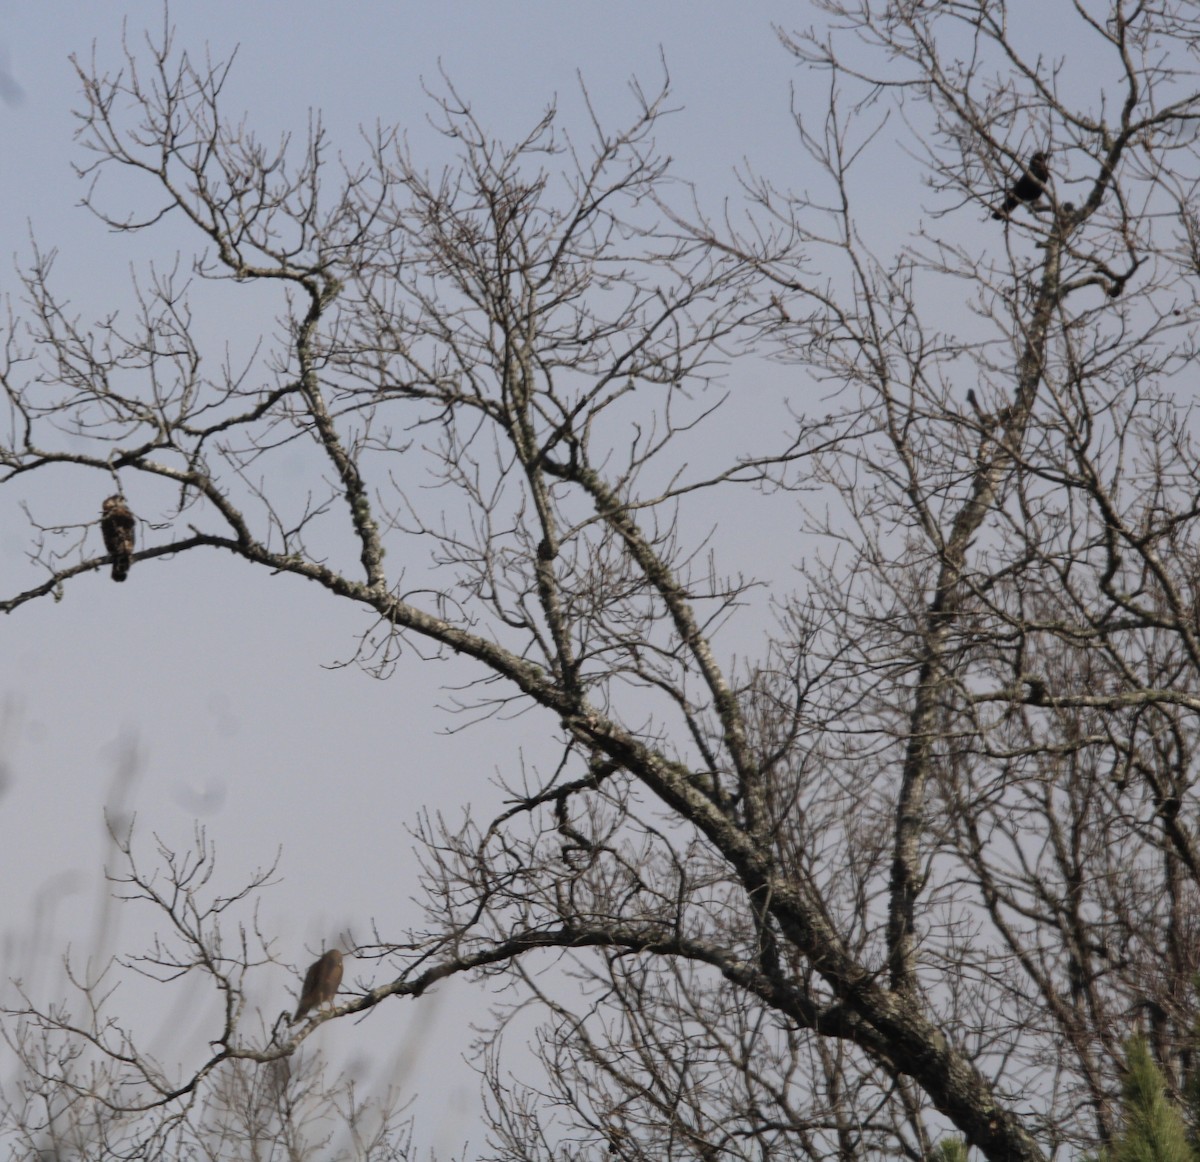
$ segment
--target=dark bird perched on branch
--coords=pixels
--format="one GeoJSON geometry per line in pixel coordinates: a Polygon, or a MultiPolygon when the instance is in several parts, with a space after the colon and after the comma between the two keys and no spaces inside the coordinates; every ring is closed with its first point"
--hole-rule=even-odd
{"type": "Polygon", "coordinates": [[[101,532],[106,549],[113,559],[112,580],[122,583],[128,575],[135,544],[135,519],[120,493],[108,498],[103,502],[101,516],[101,532]]]}
{"type": "Polygon", "coordinates": [[[307,970],[298,1006],[292,1021],[298,1020],[311,1009],[316,1008],[334,999],[343,976],[343,954],[335,948],[326,952],[315,962],[307,970]]]}
{"type": "Polygon", "coordinates": [[[1008,191],[1001,206],[992,213],[993,220],[1006,220],[1012,210],[1022,203],[1035,203],[1045,191],[1045,185],[1049,177],[1048,160],[1049,154],[1040,150],[1031,156],[1028,167],[1008,191]]]}

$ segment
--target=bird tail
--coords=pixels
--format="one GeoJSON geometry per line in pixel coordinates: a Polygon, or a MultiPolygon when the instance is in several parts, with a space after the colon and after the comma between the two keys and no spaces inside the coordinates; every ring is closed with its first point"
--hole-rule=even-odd
{"type": "Polygon", "coordinates": [[[129,557],[125,556],[119,556],[114,560],[112,568],[112,579],[117,582],[124,582],[128,575],[131,562],[129,557]]]}

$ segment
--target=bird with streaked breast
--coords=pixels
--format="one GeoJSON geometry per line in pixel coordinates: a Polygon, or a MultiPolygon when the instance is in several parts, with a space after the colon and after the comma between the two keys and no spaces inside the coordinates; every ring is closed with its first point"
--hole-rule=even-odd
{"type": "Polygon", "coordinates": [[[297,1009],[292,1019],[294,1023],[299,1020],[309,1011],[333,1000],[341,983],[344,971],[343,954],[336,948],[327,951],[315,962],[309,968],[306,973],[297,1009]]]}

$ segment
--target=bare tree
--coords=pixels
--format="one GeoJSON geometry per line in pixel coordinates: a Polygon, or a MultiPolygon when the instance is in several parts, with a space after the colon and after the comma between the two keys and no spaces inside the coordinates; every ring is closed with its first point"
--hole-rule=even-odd
{"type": "MultiPolygon", "coordinates": [[[[10,487],[62,462],[100,473],[169,532],[132,554],[139,561],[219,550],[373,611],[358,659],[382,674],[402,647],[469,658],[480,680],[459,699],[475,715],[527,707],[562,754],[555,769],[514,775],[510,810],[452,831],[425,823],[427,917],[412,933],[376,933],[354,950],[387,966],[388,980],[332,1011],[350,1015],[459,973],[494,978],[542,1004],[544,1075],[514,1087],[500,1063],[504,1019],[480,1047],[497,1158],[929,1158],[950,1132],[992,1160],[1040,1159],[1112,1142],[1125,1036],[1138,1026],[1177,1089],[1195,1072],[1198,883],[1196,750],[1200,705],[1200,471],[1189,408],[1172,393],[1196,360],[1200,92],[1193,64],[1200,22],[1186,2],[1075,5],[1073,53],[1087,56],[1087,78],[1043,57],[1003,3],[821,2],[825,29],[782,38],[801,63],[829,74],[829,106],[796,116],[797,138],[824,184],[800,195],[747,175],[748,227],[685,206],[651,135],[666,94],[644,95],[628,128],[565,135],[553,110],[516,145],[499,144],[450,85],[436,107],[459,164],[430,176],[389,130],[372,134],[361,167],[331,165],[319,122],[301,147],[268,148],[220,108],[226,72],[158,45],[112,76],[81,67],[91,207],[110,228],[134,233],[181,214],[203,240],[192,270],[236,303],[249,283],[277,289],[285,306],[258,362],[209,377],[178,276],[158,273],[139,289],[139,317],[89,330],[69,318],[40,259],[26,276],[26,333],[9,328],[3,377],[12,423],[0,460],[10,487]],[[747,504],[794,489],[808,525],[793,554],[805,581],[794,596],[775,587],[777,630],[768,650],[721,664],[755,580],[707,554],[705,512],[731,490],[747,504]],[[745,456],[708,444],[698,470],[685,449],[722,404],[721,387],[757,342],[833,392],[829,415],[803,415],[745,456]],[[904,125],[904,154],[929,175],[927,222],[900,239],[858,218],[862,159],[885,147],[884,124],[904,125]],[[103,180],[113,169],[143,181],[159,200],[140,216],[106,209],[103,180]],[[279,456],[297,445],[312,454],[309,491],[276,487],[279,456]],[[992,220],[1036,153],[1048,157],[1048,179],[992,220]]],[[[30,1005],[20,1015],[56,1037],[89,1041],[110,1072],[72,1093],[163,1127],[230,1061],[275,1062],[294,1052],[310,1025],[272,1041],[248,1028],[238,1003],[250,953],[221,958],[217,919],[185,940],[229,1005],[212,1057],[163,1082],[135,1044],[30,1005]]],[[[40,541],[45,582],[2,603],[10,611],[106,564],[82,511],[60,521],[88,531],[64,558],[40,541]]]]}
{"type": "Polygon", "coordinates": [[[272,1029],[263,1028],[259,1014],[247,1015],[243,987],[247,973],[275,960],[270,941],[255,927],[235,926],[226,918],[272,883],[273,867],[254,874],[241,891],[227,897],[214,890],[215,852],[202,831],[189,848],[176,852],[159,844],[152,868],[141,868],[128,830],[112,835],[124,869],[109,873],[116,899],[150,908],[161,918],[164,933],[145,954],[123,958],[67,960],[67,979],[80,1003],[40,1007],[17,982],[23,1003],[8,1006],[3,1038],[19,1068],[0,1093],[0,1124],[14,1157],[69,1159],[170,1158],[204,1160],[353,1159],[357,1162],[394,1162],[411,1156],[411,1127],[401,1095],[392,1090],[364,1098],[351,1078],[331,1078],[319,1053],[297,1053],[295,1041],[282,1046],[280,1029],[288,1026],[283,1012],[272,1029]],[[122,971],[193,990],[193,998],[211,983],[222,998],[223,1026],[211,1044],[216,1052],[198,1071],[165,1062],[138,1043],[142,1027],[115,1009],[116,984],[122,971]]]}

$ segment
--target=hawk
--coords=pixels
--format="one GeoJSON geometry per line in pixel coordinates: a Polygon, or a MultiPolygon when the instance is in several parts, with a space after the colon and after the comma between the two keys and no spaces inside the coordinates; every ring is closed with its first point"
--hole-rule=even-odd
{"type": "Polygon", "coordinates": [[[335,948],[326,952],[310,966],[306,973],[298,1006],[292,1020],[297,1021],[311,1009],[316,1008],[334,999],[343,976],[343,954],[335,948]]]}
{"type": "Polygon", "coordinates": [[[112,580],[122,583],[128,575],[135,544],[135,518],[121,494],[116,494],[103,501],[100,526],[105,547],[113,559],[112,580]]]}
{"type": "Polygon", "coordinates": [[[1038,151],[1031,156],[1028,167],[1008,191],[1001,206],[992,212],[993,220],[1006,220],[1012,210],[1022,203],[1035,203],[1045,191],[1045,185],[1049,177],[1048,161],[1049,155],[1043,151],[1038,151]]]}

